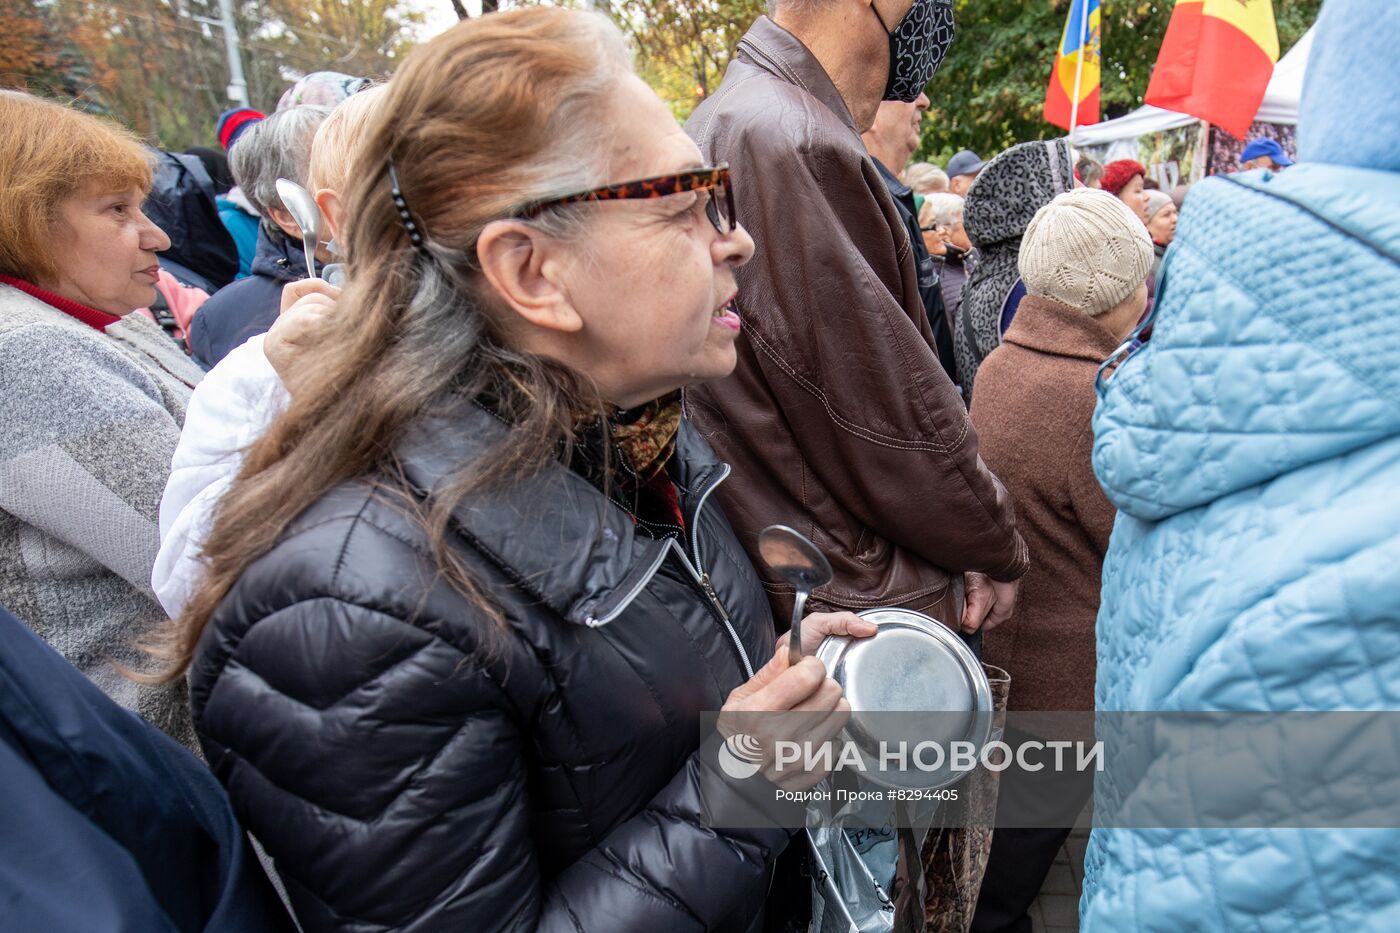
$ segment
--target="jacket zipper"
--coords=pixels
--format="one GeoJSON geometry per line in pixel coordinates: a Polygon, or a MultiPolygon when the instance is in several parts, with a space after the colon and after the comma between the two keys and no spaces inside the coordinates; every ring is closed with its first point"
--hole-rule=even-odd
{"type": "Polygon", "coordinates": [[[717,611],[720,619],[730,636],[740,656],[747,675],[752,678],[754,672],[751,662],[733,624],[732,618],[720,600],[709,576],[705,570],[700,549],[699,520],[703,509],[710,495],[733,471],[728,463],[720,463],[718,476],[701,491],[689,523],[694,565],[701,588],[717,611]]]}
{"type": "Polygon", "coordinates": [[[747,677],[753,678],[754,670],[746,650],[734,626],[732,618],[720,599],[707,572],[702,571],[698,524],[701,513],[710,494],[731,473],[731,466],[722,463],[719,476],[701,492],[690,520],[691,541],[695,564],[692,564],[683,546],[671,537],[650,566],[618,604],[601,617],[588,616],[584,624],[593,629],[608,624],[623,613],[651,581],[673,547],[679,561],[690,575],[709,604],[713,612],[731,639],[747,677]]]}
{"type": "Polygon", "coordinates": [[[589,616],[583,621],[587,627],[596,628],[612,622],[626,610],[652,580],[673,548],[678,561],[686,570],[709,605],[713,613],[728,634],[735,648],[747,677],[751,678],[754,674],[751,662],[729,614],[720,599],[707,573],[698,572],[691,564],[683,549],[674,538],[670,538],[653,563],[617,605],[601,617],[589,616]]]}
{"type": "Polygon", "coordinates": [[[699,572],[693,565],[677,543],[676,548],[678,560],[690,574],[711,607],[716,617],[727,632],[736,650],[747,677],[752,679],[754,671],[750,660],[730,616],[720,600],[707,573],[699,572]]]}

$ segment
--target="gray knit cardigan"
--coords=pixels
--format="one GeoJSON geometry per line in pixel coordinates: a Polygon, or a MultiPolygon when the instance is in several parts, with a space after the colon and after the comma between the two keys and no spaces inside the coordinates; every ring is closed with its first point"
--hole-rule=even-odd
{"type": "Polygon", "coordinates": [[[165,618],[149,583],[158,545],[158,508],[192,389],[203,374],[153,322],[135,313],[100,331],[15,288],[0,283],[0,604],[15,614],[117,702],[137,712],[187,746],[196,749],[184,681],[161,688],[143,687],[123,677],[110,663],[142,664],[133,642],[145,629],[165,618]]]}

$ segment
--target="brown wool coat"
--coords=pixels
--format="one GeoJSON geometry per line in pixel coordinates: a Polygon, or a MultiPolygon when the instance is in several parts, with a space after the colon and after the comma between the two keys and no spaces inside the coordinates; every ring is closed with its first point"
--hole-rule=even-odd
{"type": "Polygon", "coordinates": [[[1019,527],[1029,547],[1031,569],[1022,580],[1014,617],[987,634],[984,649],[988,662],[1006,668],[1011,675],[1011,710],[1092,711],[1095,676],[1095,621],[1099,605],[1101,567],[1116,513],[1092,474],[1092,418],[1096,398],[1094,382],[1097,366],[1112,354],[1120,340],[1095,319],[1063,303],[1028,295],[1022,302],[1000,345],[979,367],[970,415],[980,438],[982,458],[1012,495],[1019,527]]]}

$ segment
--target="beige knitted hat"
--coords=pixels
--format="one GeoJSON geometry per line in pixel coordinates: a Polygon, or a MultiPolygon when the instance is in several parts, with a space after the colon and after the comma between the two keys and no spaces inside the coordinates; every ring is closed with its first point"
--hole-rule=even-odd
{"type": "Polygon", "coordinates": [[[1116,197],[1098,189],[1079,188],[1060,195],[1038,211],[1024,233],[1019,253],[1019,269],[1028,293],[1059,301],[1093,316],[1105,312],[1126,299],[1146,281],[1155,255],[1145,225],[1129,207],[1116,197]]]}
{"type": "Polygon", "coordinates": [[[1168,205],[1174,203],[1172,198],[1168,193],[1158,190],[1150,190],[1146,192],[1148,200],[1147,213],[1148,223],[1163,209],[1168,205]]]}

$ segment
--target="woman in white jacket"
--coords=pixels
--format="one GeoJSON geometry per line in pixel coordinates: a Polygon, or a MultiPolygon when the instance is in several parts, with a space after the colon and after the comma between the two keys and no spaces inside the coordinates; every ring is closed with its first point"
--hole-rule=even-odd
{"type": "MultiPolygon", "coordinates": [[[[152,586],[162,606],[172,618],[181,615],[202,573],[201,551],[219,503],[241,467],[244,453],[285,409],[289,396],[286,386],[301,350],[315,342],[333,309],[338,290],[321,279],[308,279],[289,284],[284,290],[280,318],[267,333],[254,336],[223,359],[204,378],[192,396],[160,506],[159,523],[161,544],[152,572],[152,586]]],[[[387,85],[381,85],[355,94],[339,106],[317,131],[310,156],[310,182],[333,241],[341,220],[339,197],[352,157],[387,85]]]]}

